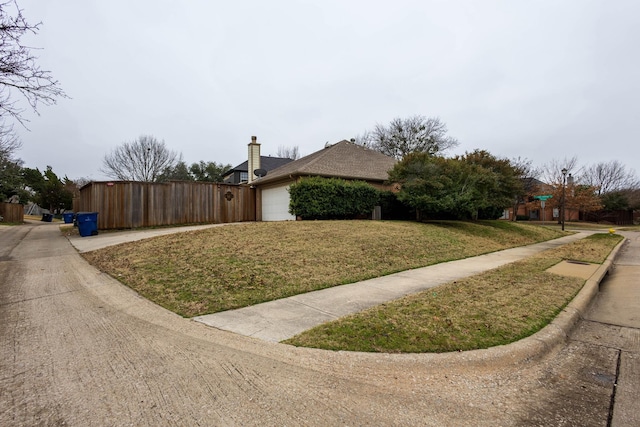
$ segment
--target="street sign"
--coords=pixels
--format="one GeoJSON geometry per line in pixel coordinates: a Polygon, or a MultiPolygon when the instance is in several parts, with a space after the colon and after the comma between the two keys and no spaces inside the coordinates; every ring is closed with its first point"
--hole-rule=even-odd
{"type": "Polygon", "coordinates": [[[542,221],[545,221],[545,201],[553,197],[552,195],[540,195],[538,196],[534,196],[534,199],[540,200],[540,203],[542,211],[542,221]]]}

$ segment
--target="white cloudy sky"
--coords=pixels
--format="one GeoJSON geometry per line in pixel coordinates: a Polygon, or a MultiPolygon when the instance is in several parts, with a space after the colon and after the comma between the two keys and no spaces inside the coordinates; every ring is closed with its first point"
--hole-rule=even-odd
{"type": "Polygon", "coordinates": [[[29,22],[44,22],[39,35],[29,38],[29,44],[38,48],[39,63],[53,74],[71,98],[40,109],[40,116],[28,114],[30,131],[19,130],[24,145],[18,155],[28,166],[43,169],[50,164],[59,175],[105,179],[99,171],[104,154],[123,142],[147,133],[165,141],[171,149],[181,152],[187,163],[203,160],[235,165],[244,161],[251,135],[257,135],[264,155],[275,154],[279,146],[298,146],[303,156],[322,148],[325,143],[348,139],[379,123],[416,114],[440,117],[461,144],[452,154],[482,148],[499,157],[531,159],[535,166],[575,156],[584,165],[617,160],[640,174],[640,57],[640,3],[636,0],[437,0],[352,1],[342,0],[229,1],[193,0],[183,2],[160,0],[18,0],[29,22]]]}

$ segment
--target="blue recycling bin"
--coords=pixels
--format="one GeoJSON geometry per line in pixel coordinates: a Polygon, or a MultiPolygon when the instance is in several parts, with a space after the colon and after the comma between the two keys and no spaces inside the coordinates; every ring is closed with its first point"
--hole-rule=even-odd
{"type": "Polygon", "coordinates": [[[79,212],[76,216],[76,222],[78,227],[79,233],[82,237],[92,236],[98,234],[97,227],[97,222],[98,212],[79,212]]]}
{"type": "Polygon", "coordinates": [[[68,224],[73,223],[73,218],[74,214],[72,212],[70,213],[63,213],[63,219],[65,224],[68,224]]]}

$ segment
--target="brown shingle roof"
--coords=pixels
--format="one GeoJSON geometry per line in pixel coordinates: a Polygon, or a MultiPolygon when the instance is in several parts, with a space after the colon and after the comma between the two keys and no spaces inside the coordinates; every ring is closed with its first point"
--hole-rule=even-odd
{"type": "Polygon", "coordinates": [[[345,140],[343,140],[333,145],[328,146],[321,150],[270,171],[266,176],[253,182],[253,184],[258,185],[276,181],[291,176],[321,176],[384,182],[388,177],[388,171],[392,169],[396,162],[395,159],[378,152],[345,140]]]}

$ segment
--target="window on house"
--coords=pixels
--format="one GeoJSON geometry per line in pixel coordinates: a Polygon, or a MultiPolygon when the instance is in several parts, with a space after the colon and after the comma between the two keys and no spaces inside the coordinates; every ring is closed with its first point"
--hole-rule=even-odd
{"type": "Polygon", "coordinates": [[[248,172],[240,172],[240,182],[248,182],[248,172]]]}

